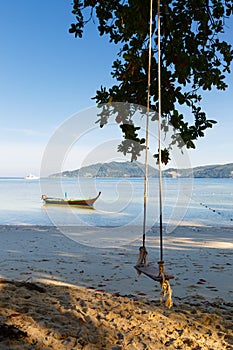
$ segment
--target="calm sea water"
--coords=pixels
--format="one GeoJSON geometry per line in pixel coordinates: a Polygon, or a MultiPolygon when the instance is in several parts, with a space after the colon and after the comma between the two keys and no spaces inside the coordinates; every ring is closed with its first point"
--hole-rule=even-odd
{"type": "MultiPolygon", "coordinates": [[[[106,179],[99,178],[81,179],[49,179],[31,180],[7,178],[0,178],[0,191],[2,199],[0,203],[0,225],[58,225],[112,226],[141,225],[143,221],[143,179],[122,178],[106,179]],[[45,194],[51,196],[63,196],[66,191],[69,197],[86,198],[95,197],[99,190],[102,194],[95,204],[95,210],[52,206],[44,206],[40,195],[45,194]]],[[[233,227],[233,179],[163,179],[163,220],[166,225],[188,224],[195,225],[212,225],[233,227]]],[[[147,226],[158,224],[159,211],[158,184],[158,179],[150,179],[148,184],[147,197],[147,226]]]]}

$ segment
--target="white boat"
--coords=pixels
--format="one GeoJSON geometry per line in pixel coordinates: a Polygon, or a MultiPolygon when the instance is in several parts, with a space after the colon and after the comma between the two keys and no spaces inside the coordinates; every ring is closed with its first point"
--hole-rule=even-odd
{"type": "Polygon", "coordinates": [[[35,176],[35,175],[30,174],[26,176],[25,179],[28,180],[35,180],[39,179],[39,176],[35,176]]]}

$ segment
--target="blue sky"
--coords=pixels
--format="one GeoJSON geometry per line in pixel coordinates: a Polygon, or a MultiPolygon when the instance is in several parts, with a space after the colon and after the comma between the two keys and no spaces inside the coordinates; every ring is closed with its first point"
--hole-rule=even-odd
{"type": "MultiPolygon", "coordinates": [[[[0,40],[1,44],[0,63],[0,93],[1,97],[0,110],[0,159],[1,163],[0,176],[24,176],[30,173],[39,174],[43,155],[47,145],[54,132],[60,128],[64,122],[74,114],[79,113],[82,126],[86,121],[79,112],[94,107],[94,102],[91,98],[100,85],[109,86],[112,82],[110,74],[112,63],[117,51],[114,45],[109,44],[107,38],[99,38],[95,26],[90,24],[82,40],[76,39],[68,31],[69,27],[73,20],[71,1],[57,0],[34,0],[6,1],[0,0],[0,40]]],[[[217,163],[228,163],[233,162],[232,151],[233,146],[232,135],[233,125],[232,116],[233,78],[232,74],[227,80],[229,87],[227,92],[215,92],[205,93],[203,103],[204,108],[210,119],[217,119],[218,123],[213,129],[208,131],[206,137],[198,142],[196,150],[189,152],[190,159],[193,166],[217,163]]],[[[103,133],[98,127],[91,135],[92,150],[88,144],[88,136],[80,148],[80,153],[73,156],[67,155],[67,167],[76,168],[80,166],[80,159],[89,158],[90,152],[94,152],[96,156],[89,159],[96,161],[102,160],[93,150],[96,136],[98,146],[103,150],[100,145],[108,133],[103,133]]],[[[233,42],[232,36],[233,20],[230,20],[226,40],[233,42]]],[[[111,154],[110,160],[120,156],[111,154]]],[[[116,136],[112,135],[112,140],[120,136],[119,132],[116,136]]]]}

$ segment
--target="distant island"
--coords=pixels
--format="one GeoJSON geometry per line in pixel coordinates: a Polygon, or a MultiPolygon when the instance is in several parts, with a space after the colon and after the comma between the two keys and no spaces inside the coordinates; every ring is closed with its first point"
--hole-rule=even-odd
{"type": "MultiPolygon", "coordinates": [[[[79,169],[74,170],[70,170],[64,171],[60,173],[52,174],[48,177],[57,178],[64,177],[68,178],[83,177],[85,178],[90,177],[106,178],[117,177],[138,177],[136,178],[144,177],[144,165],[139,162],[115,162],[103,163],[98,163],[83,167],[79,169]]],[[[193,176],[195,178],[233,178],[233,163],[222,165],[210,165],[194,167],[193,169],[180,169],[170,168],[163,171],[163,177],[174,178],[182,177],[188,178],[193,176]]],[[[158,177],[158,170],[149,165],[148,170],[148,177],[158,177]]]]}

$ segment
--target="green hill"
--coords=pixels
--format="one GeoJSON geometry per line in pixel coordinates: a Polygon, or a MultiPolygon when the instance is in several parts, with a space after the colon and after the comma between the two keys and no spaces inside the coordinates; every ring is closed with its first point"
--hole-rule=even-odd
{"type": "MultiPolygon", "coordinates": [[[[93,177],[144,177],[144,164],[137,162],[111,162],[109,163],[98,163],[83,167],[82,168],[70,171],[65,171],[61,173],[53,174],[50,177],[93,177]]],[[[192,169],[180,169],[170,168],[163,171],[163,176],[172,178],[183,177],[208,178],[233,178],[233,163],[222,165],[212,165],[202,166],[196,167],[192,169]]],[[[148,177],[158,177],[158,170],[150,166],[148,168],[148,177]]]]}
{"type": "MultiPolygon", "coordinates": [[[[79,169],[71,171],[65,171],[61,173],[51,175],[50,177],[144,177],[144,165],[138,162],[112,162],[108,163],[98,163],[83,167],[79,169]]],[[[158,171],[150,166],[148,169],[148,176],[153,177],[157,176],[158,171]]]]}
{"type": "Polygon", "coordinates": [[[202,166],[194,168],[193,171],[194,177],[211,178],[233,178],[233,163],[229,163],[231,164],[220,165],[216,165],[202,166]]]}
{"type": "Polygon", "coordinates": [[[233,178],[233,163],[229,163],[231,164],[219,165],[215,165],[199,166],[192,169],[178,169],[172,168],[165,171],[164,170],[163,176],[168,177],[185,177],[204,178],[233,178]]]}

